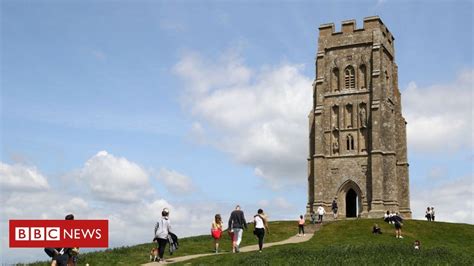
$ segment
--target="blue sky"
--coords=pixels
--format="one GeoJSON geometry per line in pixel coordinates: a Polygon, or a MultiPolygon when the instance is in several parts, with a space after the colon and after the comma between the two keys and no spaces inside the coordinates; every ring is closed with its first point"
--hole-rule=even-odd
{"type": "MultiPolygon", "coordinates": [[[[290,219],[304,212],[306,201],[307,114],[309,110],[319,24],[334,22],[339,30],[341,20],[356,19],[359,28],[365,16],[379,15],[395,37],[396,61],[399,67],[399,85],[404,103],[404,116],[408,120],[409,154],[412,207],[415,217],[422,218],[424,205],[436,205],[441,220],[473,223],[472,206],[472,165],[473,1],[258,1],[254,3],[247,1],[4,1],[1,5],[1,117],[2,206],[13,204],[1,212],[2,226],[11,218],[63,217],[63,212],[71,211],[86,218],[101,215],[119,223],[128,215],[115,209],[152,209],[170,205],[176,209],[176,221],[183,235],[206,232],[213,213],[221,212],[225,217],[235,203],[241,203],[250,215],[256,207],[263,206],[274,219],[290,219]],[[25,193],[43,203],[66,202],[55,212],[40,208],[26,212],[14,198],[25,193]],[[129,192],[129,201],[121,202],[114,195],[129,192]],[[28,180],[31,186],[7,180],[28,180]],[[450,207],[453,203],[461,209],[455,213],[450,207]],[[134,182],[132,176],[141,176],[140,181],[134,182]],[[194,226],[187,226],[191,218],[194,226]],[[90,211],[98,206],[99,212],[90,211]]],[[[146,241],[146,233],[137,229],[129,237],[119,238],[112,235],[112,246],[146,241]]],[[[0,256],[8,262],[24,256],[19,250],[9,250],[0,256]]],[[[149,215],[132,222],[146,226],[158,217],[149,215]]],[[[7,243],[2,235],[2,247],[7,243]]]]}

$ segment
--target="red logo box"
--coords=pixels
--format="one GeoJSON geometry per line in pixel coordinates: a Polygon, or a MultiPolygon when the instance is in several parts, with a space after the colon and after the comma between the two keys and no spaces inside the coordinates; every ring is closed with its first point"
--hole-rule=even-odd
{"type": "Polygon", "coordinates": [[[108,220],[9,220],[9,248],[27,248],[50,247],[72,247],[95,248],[108,248],[108,220]]]}

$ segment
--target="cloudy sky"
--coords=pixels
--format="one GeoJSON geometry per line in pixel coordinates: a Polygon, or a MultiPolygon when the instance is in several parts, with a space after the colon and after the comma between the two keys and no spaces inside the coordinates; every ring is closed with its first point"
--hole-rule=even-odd
{"type": "MultiPolygon", "coordinates": [[[[119,246],[151,241],[154,222],[163,206],[170,208],[173,225],[179,236],[207,233],[214,213],[221,213],[225,218],[236,204],[241,204],[249,217],[259,207],[265,208],[271,219],[293,219],[305,211],[306,200],[307,115],[311,107],[311,84],[314,78],[314,60],[317,48],[317,26],[334,21],[338,29],[342,20],[355,19],[360,28],[364,16],[379,15],[394,35],[404,116],[407,120],[411,202],[414,218],[423,218],[425,206],[435,206],[438,220],[473,224],[473,77],[473,1],[291,1],[176,1],[18,1],[2,0],[1,5],[1,83],[0,232],[6,232],[9,219],[61,219],[71,211],[78,218],[102,218],[110,220],[110,246],[119,246]]],[[[8,234],[1,234],[0,262],[13,262],[48,259],[41,250],[8,249],[8,234]]]]}

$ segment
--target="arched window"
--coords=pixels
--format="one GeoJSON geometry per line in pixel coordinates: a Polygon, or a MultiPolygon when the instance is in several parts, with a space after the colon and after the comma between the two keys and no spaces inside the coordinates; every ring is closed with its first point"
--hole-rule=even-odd
{"type": "Polygon", "coordinates": [[[352,66],[347,66],[344,72],[344,74],[345,80],[344,78],[345,84],[345,89],[354,89],[355,87],[355,78],[354,69],[352,66]]]}
{"type": "Polygon", "coordinates": [[[366,89],[367,87],[367,70],[365,65],[363,63],[359,68],[359,85],[360,89],[366,89]]]}
{"type": "Polygon", "coordinates": [[[346,146],[348,151],[353,150],[354,150],[354,140],[351,134],[349,134],[348,136],[347,134],[346,141],[346,146]]]}
{"type": "Polygon", "coordinates": [[[331,89],[334,93],[334,91],[339,91],[340,87],[339,74],[339,69],[337,67],[332,70],[331,85],[331,89]]]}

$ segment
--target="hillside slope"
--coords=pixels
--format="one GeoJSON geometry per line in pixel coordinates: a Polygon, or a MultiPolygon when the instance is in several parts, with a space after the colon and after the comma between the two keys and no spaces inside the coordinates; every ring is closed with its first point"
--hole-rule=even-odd
{"type": "MultiPolygon", "coordinates": [[[[268,248],[262,253],[254,252],[235,254],[225,254],[186,261],[185,265],[234,264],[292,265],[299,264],[308,265],[318,263],[324,264],[387,265],[437,264],[462,265],[474,265],[474,225],[410,220],[405,222],[403,230],[404,239],[394,238],[394,227],[379,220],[369,220],[347,220],[324,224],[320,231],[308,242],[268,248]],[[383,230],[383,235],[371,235],[371,228],[374,223],[378,223],[383,230]],[[420,251],[415,251],[411,245],[416,239],[420,240],[422,246],[420,251]]],[[[148,261],[148,256],[152,243],[112,249],[104,251],[81,254],[79,264],[102,265],[139,265],[148,261]]],[[[182,239],[180,248],[172,257],[211,252],[213,247],[211,237],[207,235],[182,239]]],[[[281,241],[297,233],[296,221],[292,222],[274,222],[270,224],[271,234],[264,240],[268,242],[281,241]]],[[[255,244],[256,240],[249,229],[245,232],[242,246],[255,244]]],[[[224,235],[222,242],[222,248],[225,252],[230,250],[230,242],[228,236],[224,235]]],[[[49,265],[43,262],[32,265],[49,265]]],[[[169,253],[164,256],[170,258],[169,253]]]]}
{"type": "Polygon", "coordinates": [[[405,222],[403,230],[404,239],[395,239],[393,226],[377,220],[370,220],[349,220],[326,224],[310,241],[304,243],[270,248],[261,253],[233,254],[209,257],[188,261],[186,265],[234,264],[271,265],[408,265],[474,265],[474,225],[409,220],[405,222]],[[371,235],[371,226],[377,222],[382,227],[383,235],[371,235]],[[421,250],[414,250],[413,245],[414,240],[421,241],[421,250]]]}

